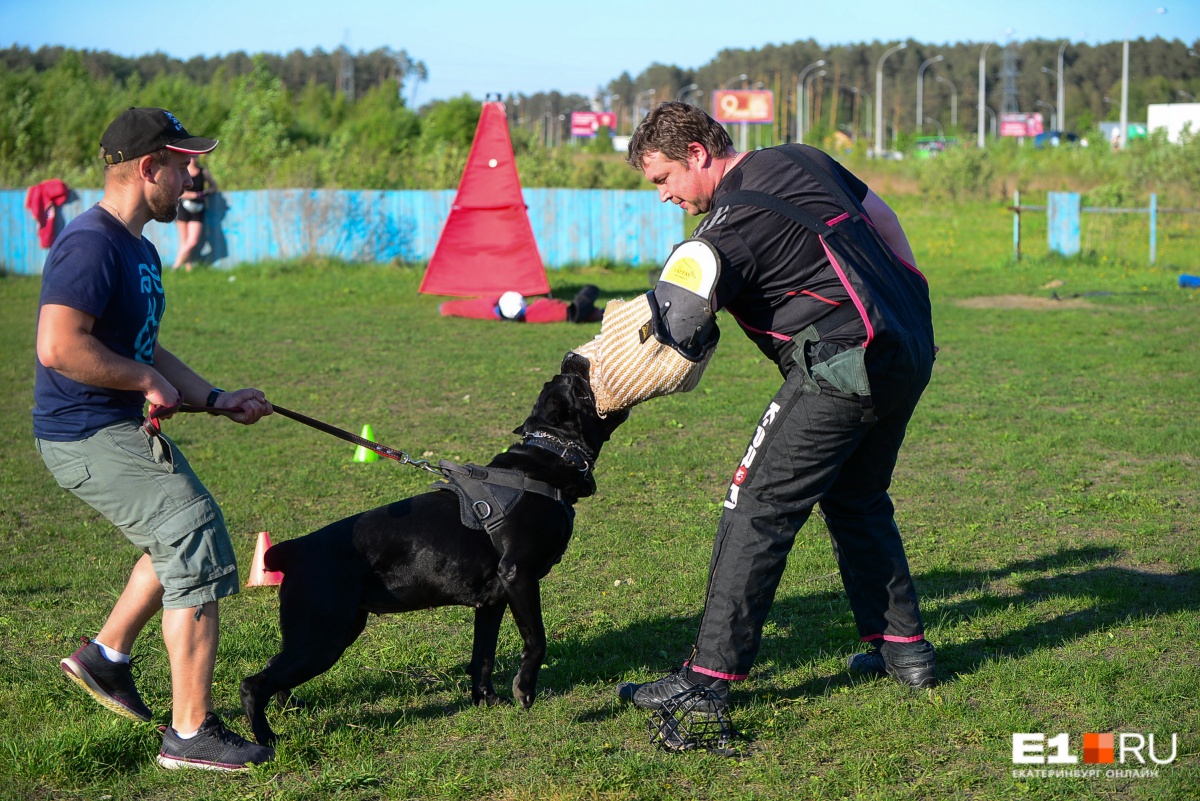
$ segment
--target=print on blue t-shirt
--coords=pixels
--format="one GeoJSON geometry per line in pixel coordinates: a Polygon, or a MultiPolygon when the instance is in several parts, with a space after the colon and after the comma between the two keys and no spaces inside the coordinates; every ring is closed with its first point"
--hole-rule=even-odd
{"type": "MultiPolygon", "coordinates": [[[[155,247],[146,239],[133,236],[121,223],[97,206],[78,216],[64,229],[47,256],[39,305],[63,305],[95,317],[91,335],[116,354],[146,364],[152,364],[160,324],[166,307],[161,278],[161,261],[155,247]]],[[[35,436],[52,441],[78,441],[115,422],[141,418],[144,400],[143,392],[99,387],[79,383],[54,370],[36,362],[33,420],[35,436]]]]}

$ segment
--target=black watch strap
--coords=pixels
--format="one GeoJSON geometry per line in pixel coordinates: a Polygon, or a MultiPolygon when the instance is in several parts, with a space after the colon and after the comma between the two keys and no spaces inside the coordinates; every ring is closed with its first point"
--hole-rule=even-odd
{"type": "Polygon", "coordinates": [[[214,387],[209,394],[206,401],[206,407],[210,408],[214,407],[216,400],[225,390],[220,388],[214,387]]]}

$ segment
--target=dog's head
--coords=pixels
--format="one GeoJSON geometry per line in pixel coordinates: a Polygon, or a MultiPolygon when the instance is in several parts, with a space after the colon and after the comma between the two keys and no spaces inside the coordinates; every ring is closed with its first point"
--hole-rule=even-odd
{"type": "Polygon", "coordinates": [[[589,379],[590,364],[586,358],[570,351],[564,358],[559,373],[544,385],[529,416],[513,433],[524,436],[548,432],[561,440],[581,446],[594,458],[616,428],[628,418],[628,410],[615,411],[602,418],[598,412],[589,379]]]}

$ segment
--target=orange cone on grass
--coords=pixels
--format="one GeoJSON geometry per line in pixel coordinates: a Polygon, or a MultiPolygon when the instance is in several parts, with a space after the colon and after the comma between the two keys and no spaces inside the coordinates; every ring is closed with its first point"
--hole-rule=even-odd
{"type": "Polygon", "coordinates": [[[247,583],[247,587],[262,586],[273,586],[281,584],[283,580],[283,573],[278,571],[271,571],[266,569],[264,561],[265,553],[272,545],[267,531],[258,532],[255,552],[253,558],[247,583]]]}

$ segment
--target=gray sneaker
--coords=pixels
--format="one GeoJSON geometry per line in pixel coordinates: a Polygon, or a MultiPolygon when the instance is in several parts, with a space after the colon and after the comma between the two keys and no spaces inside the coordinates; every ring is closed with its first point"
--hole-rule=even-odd
{"type": "Polygon", "coordinates": [[[150,722],[153,714],[140,697],[134,683],[130,664],[110,662],[103,654],[98,645],[86,638],[81,638],[83,644],[70,656],[60,661],[60,667],[69,678],[81,686],[101,704],[119,715],[144,722],[150,722]]]}
{"type": "Polygon", "coordinates": [[[172,727],[162,726],[163,742],[157,761],[163,767],[169,769],[195,769],[221,771],[238,771],[272,760],[275,755],[275,749],[251,743],[236,733],[226,729],[222,720],[215,714],[209,711],[196,736],[183,740],[172,727]]]}

